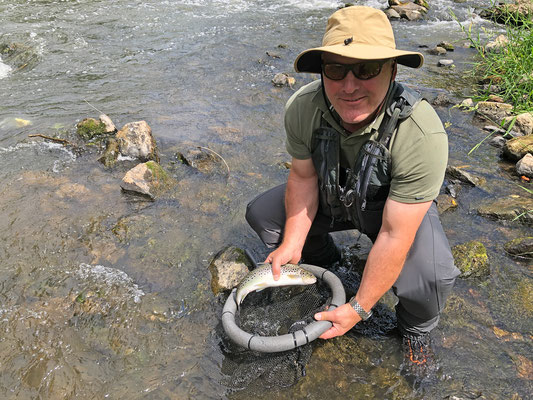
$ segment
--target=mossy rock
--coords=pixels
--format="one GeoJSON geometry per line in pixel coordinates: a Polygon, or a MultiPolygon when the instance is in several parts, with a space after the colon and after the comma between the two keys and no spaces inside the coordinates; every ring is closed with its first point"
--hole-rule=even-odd
{"type": "Polygon", "coordinates": [[[106,125],[100,121],[92,118],[87,118],[78,123],[77,128],[77,133],[82,139],[87,140],[91,140],[95,138],[106,134],[107,133],[106,129],[106,125]]]}
{"type": "Polygon", "coordinates": [[[490,273],[488,258],[485,246],[480,241],[471,241],[466,243],[454,246],[452,249],[452,253],[455,261],[456,266],[460,269],[462,278],[479,277],[484,277],[489,275],[490,273]]]}

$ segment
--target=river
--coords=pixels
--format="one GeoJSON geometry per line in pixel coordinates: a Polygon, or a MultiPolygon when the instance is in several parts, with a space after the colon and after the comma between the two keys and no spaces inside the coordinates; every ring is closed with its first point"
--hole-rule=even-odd
{"type": "MultiPolygon", "coordinates": [[[[293,387],[254,391],[234,391],[223,384],[225,357],[218,332],[222,299],[211,294],[208,264],[219,250],[230,244],[250,249],[257,257],[266,253],[244,220],[245,205],[258,193],[284,181],[288,171],[280,165],[289,159],[284,149],[283,106],[294,90],[274,87],[270,81],[277,72],[292,72],[292,63],[299,51],[319,44],[327,18],[342,2],[325,0],[115,0],[0,0],[0,44],[22,44],[25,59],[14,66],[4,54],[0,60],[0,381],[1,399],[103,399],[338,398],[437,399],[444,398],[527,399],[532,393],[531,267],[504,254],[503,243],[531,230],[518,223],[501,223],[478,216],[473,207],[484,198],[522,192],[498,161],[498,150],[485,144],[467,157],[468,151],[486,135],[472,114],[445,107],[437,108],[450,136],[450,158],[470,165],[488,182],[484,187],[465,188],[459,193],[459,207],[441,217],[452,246],[477,238],[487,246],[491,263],[491,277],[477,281],[459,280],[435,337],[435,351],[441,366],[440,381],[419,391],[410,387],[400,374],[401,355],[398,340],[351,335],[316,345],[305,376],[293,387]],[[38,133],[50,136],[72,134],[79,120],[100,115],[100,110],[110,116],[119,128],[129,121],[147,120],[158,142],[162,164],[179,181],[175,189],[153,203],[121,193],[119,182],[132,164],[126,161],[110,171],[97,162],[96,150],[78,151],[27,136],[38,133]],[[202,176],[177,162],[176,151],[203,145],[222,155],[229,168],[229,175],[202,176]],[[353,348],[364,349],[364,357],[354,357],[353,348]]],[[[400,67],[398,79],[421,91],[429,99],[445,93],[456,102],[471,92],[473,81],[464,75],[475,53],[462,45],[465,40],[448,10],[452,8],[462,23],[497,32],[498,27],[471,14],[474,7],[485,4],[480,0],[463,3],[434,0],[426,20],[419,22],[393,21],[398,48],[415,50],[421,45],[432,47],[443,40],[455,43],[456,50],[445,57],[455,59],[455,69],[437,68],[438,56],[426,55],[426,63],[420,71],[400,67]]],[[[312,76],[296,75],[295,89],[312,80],[312,76]]],[[[384,1],[371,0],[360,3],[382,8],[384,1]]]]}

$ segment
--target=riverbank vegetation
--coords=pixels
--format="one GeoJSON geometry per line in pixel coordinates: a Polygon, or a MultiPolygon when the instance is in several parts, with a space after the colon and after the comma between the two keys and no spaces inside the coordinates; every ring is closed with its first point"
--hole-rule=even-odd
{"type": "Polygon", "coordinates": [[[505,36],[499,36],[495,41],[495,45],[490,47],[484,43],[479,31],[475,32],[471,24],[467,27],[458,23],[473,47],[477,50],[478,58],[471,71],[481,84],[478,90],[478,100],[486,100],[491,95],[497,94],[506,102],[513,104],[515,113],[533,111],[533,37],[532,30],[533,6],[530,0],[520,0],[511,5],[505,4],[494,6],[484,12],[484,16],[504,25],[506,32],[505,36]]]}

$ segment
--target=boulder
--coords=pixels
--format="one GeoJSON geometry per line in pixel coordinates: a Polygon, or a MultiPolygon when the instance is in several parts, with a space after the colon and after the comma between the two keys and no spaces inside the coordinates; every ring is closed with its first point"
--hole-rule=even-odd
{"type": "Polygon", "coordinates": [[[292,86],[296,83],[295,78],[292,77],[285,73],[277,73],[272,80],[273,85],[279,87],[287,86],[292,88],[292,86]]]}
{"type": "Polygon", "coordinates": [[[107,168],[112,168],[116,163],[120,152],[119,147],[118,141],[114,138],[109,138],[107,142],[105,151],[102,155],[98,160],[100,162],[107,168]]]}
{"type": "Polygon", "coordinates": [[[77,133],[82,139],[87,140],[92,140],[106,134],[107,133],[105,124],[93,118],[86,118],[77,124],[77,133]]]}
{"type": "Polygon", "coordinates": [[[446,169],[446,175],[448,178],[455,179],[472,186],[479,186],[485,182],[484,178],[476,176],[465,170],[469,166],[459,166],[449,165],[446,169]]]}
{"type": "Polygon", "coordinates": [[[503,149],[503,154],[511,160],[516,161],[521,159],[527,154],[533,154],[533,135],[529,135],[527,136],[516,137],[507,141],[503,149]]]}
{"type": "Polygon", "coordinates": [[[523,238],[518,238],[506,243],[504,246],[505,251],[510,254],[517,257],[521,257],[533,259],[533,237],[521,237],[523,238]]]}
{"type": "Polygon", "coordinates": [[[210,263],[209,268],[211,275],[211,289],[215,295],[226,290],[230,290],[239,284],[242,279],[246,276],[253,265],[242,249],[232,246],[228,246],[219,252],[210,263]]]}
{"type": "Polygon", "coordinates": [[[490,274],[488,258],[485,246],[480,241],[471,241],[466,243],[454,246],[452,249],[452,253],[457,267],[461,272],[460,278],[486,277],[490,274]]]}
{"type": "Polygon", "coordinates": [[[150,127],[145,121],[127,123],[116,135],[119,145],[120,152],[123,156],[135,158],[145,161],[152,160],[159,162],[159,157],[157,151],[157,146],[150,127]]]}
{"type": "Polygon", "coordinates": [[[391,8],[384,10],[384,12],[387,16],[389,20],[393,20],[400,19],[401,17],[399,13],[393,9],[391,8]]]}
{"type": "MultiPolygon", "coordinates": [[[[526,112],[516,116],[515,122],[512,129],[518,130],[522,135],[529,135],[533,134],[533,113],[526,112]]],[[[508,117],[504,119],[504,126],[507,128],[515,117],[508,117]]]]}
{"type": "Polygon", "coordinates": [[[454,209],[458,206],[457,202],[451,195],[445,194],[441,194],[437,197],[436,201],[437,203],[437,208],[440,214],[444,213],[444,212],[449,210],[454,209]]]}
{"type": "Polygon", "coordinates": [[[117,130],[115,125],[110,118],[110,117],[105,114],[101,114],[99,117],[100,122],[104,124],[106,129],[106,133],[115,133],[117,130]]]}
{"type": "Polygon", "coordinates": [[[224,165],[225,163],[220,155],[205,147],[197,147],[188,149],[182,153],[177,151],[176,155],[177,159],[182,163],[195,169],[204,174],[228,173],[228,168],[224,165]]]}
{"type": "Polygon", "coordinates": [[[485,101],[477,102],[477,107],[476,112],[482,116],[488,118],[492,121],[497,123],[502,120],[506,117],[510,116],[513,108],[511,104],[485,101]]]}
{"type": "Polygon", "coordinates": [[[431,49],[427,50],[428,53],[432,55],[438,55],[440,56],[446,54],[447,52],[445,48],[438,46],[435,47],[431,49]]]}
{"type": "Polygon", "coordinates": [[[533,178],[533,155],[529,153],[516,163],[516,171],[519,176],[525,176],[529,178],[533,178]]]}
{"type": "Polygon", "coordinates": [[[507,197],[494,200],[487,200],[482,202],[477,208],[477,213],[482,216],[492,218],[499,220],[513,221],[529,225],[533,224],[533,203],[533,196],[525,194],[525,196],[513,195],[507,197]]]}
{"type": "Polygon", "coordinates": [[[153,161],[149,161],[145,163],[139,164],[127,172],[121,183],[121,188],[126,191],[132,192],[146,196],[153,200],[158,195],[168,188],[173,182],[173,180],[159,164],[153,161]]]}
{"type": "Polygon", "coordinates": [[[391,6],[391,8],[399,14],[401,18],[406,19],[410,21],[414,21],[422,18],[427,11],[427,9],[414,3],[408,2],[400,5],[391,6]]]}

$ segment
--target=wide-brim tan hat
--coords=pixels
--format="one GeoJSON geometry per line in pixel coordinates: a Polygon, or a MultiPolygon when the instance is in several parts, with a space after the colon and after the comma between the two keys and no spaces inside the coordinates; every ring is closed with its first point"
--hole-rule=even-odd
{"type": "Polygon", "coordinates": [[[309,49],[299,54],[295,61],[294,66],[296,72],[321,73],[321,53],[329,53],[341,56],[365,60],[388,59],[395,58],[399,64],[414,68],[421,67],[424,59],[421,53],[409,51],[397,50],[392,27],[385,13],[372,7],[360,6],[350,6],[339,10],[332,14],[329,18],[321,47],[309,49]]]}

